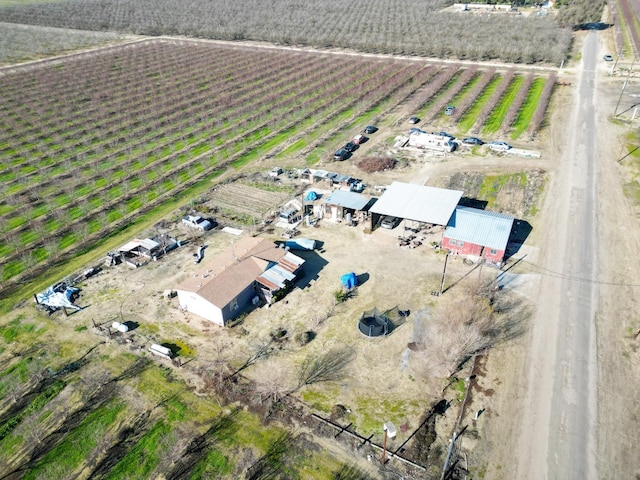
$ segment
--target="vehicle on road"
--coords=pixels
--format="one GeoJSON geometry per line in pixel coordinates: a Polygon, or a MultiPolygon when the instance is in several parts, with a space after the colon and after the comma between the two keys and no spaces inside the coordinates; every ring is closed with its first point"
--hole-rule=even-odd
{"type": "Polygon", "coordinates": [[[607,55],[604,55],[603,59],[608,62],[609,62],[613,61],[613,56],[609,54],[605,54],[607,55]]]}
{"type": "Polygon", "coordinates": [[[369,125],[364,129],[364,133],[367,134],[371,134],[375,133],[378,129],[377,127],[373,125],[369,125]]]}
{"type": "Polygon", "coordinates": [[[512,146],[507,143],[502,141],[492,141],[487,144],[491,150],[504,152],[505,151],[509,150],[512,146]]]}
{"type": "Polygon", "coordinates": [[[482,140],[476,137],[468,137],[462,139],[462,143],[466,145],[483,145],[484,143],[482,140]]]}
{"type": "Polygon", "coordinates": [[[210,230],[213,226],[211,222],[198,215],[188,215],[181,220],[183,224],[192,228],[198,229],[202,231],[210,230]]]}
{"type": "Polygon", "coordinates": [[[420,122],[420,120],[419,118],[415,116],[411,116],[408,121],[409,124],[416,124],[420,122]]]}
{"type": "Polygon", "coordinates": [[[381,227],[387,229],[391,229],[395,228],[398,224],[400,220],[396,217],[390,216],[384,216],[381,221],[381,227]]]}
{"type": "Polygon", "coordinates": [[[445,108],[445,115],[449,116],[454,114],[455,108],[453,105],[450,105],[445,108]]]}

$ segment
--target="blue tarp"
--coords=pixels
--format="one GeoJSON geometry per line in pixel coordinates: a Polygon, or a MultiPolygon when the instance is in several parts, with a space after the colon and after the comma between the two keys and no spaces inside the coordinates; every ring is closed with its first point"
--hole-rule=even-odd
{"type": "Polygon", "coordinates": [[[312,190],[308,192],[305,197],[305,201],[315,201],[318,197],[315,191],[312,190]]]}
{"type": "Polygon", "coordinates": [[[341,276],[341,282],[344,287],[350,290],[356,286],[357,284],[357,277],[355,273],[351,272],[341,276]]]}

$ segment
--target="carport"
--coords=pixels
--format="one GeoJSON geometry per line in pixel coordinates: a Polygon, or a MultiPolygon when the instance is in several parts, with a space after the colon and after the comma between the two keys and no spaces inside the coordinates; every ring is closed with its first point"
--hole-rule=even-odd
{"type": "Polygon", "coordinates": [[[398,182],[393,182],[373,206],[370,210],[373,215],[373,225],[377,224],[382,216],[391,216],[422,223],[446,226],[462,196],[462,191],[398,182]]]}

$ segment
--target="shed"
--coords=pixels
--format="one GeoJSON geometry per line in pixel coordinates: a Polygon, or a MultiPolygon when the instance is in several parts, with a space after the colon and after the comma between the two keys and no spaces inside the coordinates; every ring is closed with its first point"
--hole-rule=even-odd
{"type": "Polygon", "coordinates": [[[514,219],[513,217],[505,214],[477,209],[463,206],[457,206],[446,227],[442,242],[442,248],[455,253],[483,258],[490,262],[500,265],[503,261],[514,219]]]}
{"type": "Polygon", "coordinates": [[[372,213],[384,216],[390,216],[425,223],[446,226],[463,194],[462,191],[397,182],[393,182],[378,200],[370,209],[372,213]]]}
{"type": "Polygon", "coordinates": [[[341,190],[335,190],[328,196],[324,202],[327,208],[325,210],[326,214],[329,215],[332,221],[340,221],[350,215],[352,217],[358,213],[366,210],[371,199],[359,193],[341,190]]]}

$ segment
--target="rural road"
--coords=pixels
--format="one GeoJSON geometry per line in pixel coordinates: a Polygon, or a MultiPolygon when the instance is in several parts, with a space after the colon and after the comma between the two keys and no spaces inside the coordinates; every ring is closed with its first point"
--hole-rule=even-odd
{"type": "Polygon", "coordinates": [[[597,371],[595,318],[597,307],[598,289],[597,276],[598,230],[596,212],[597,190],[596,151],[596,60],[599,54],[599,35],[592,31],[586,36],[582,56],[582,63],[577,72],[578,83],[570,117],[570,123],[564,127],[566,135],[557,176],[550,184],[548,208],[549,221],[540,227],[545,229],[545,255],[543,261],[539,308],[532,322],[531,346],[527,364],[527,393],[522,414],[517,472],[517,479],[596,479],[597,371]]]}

